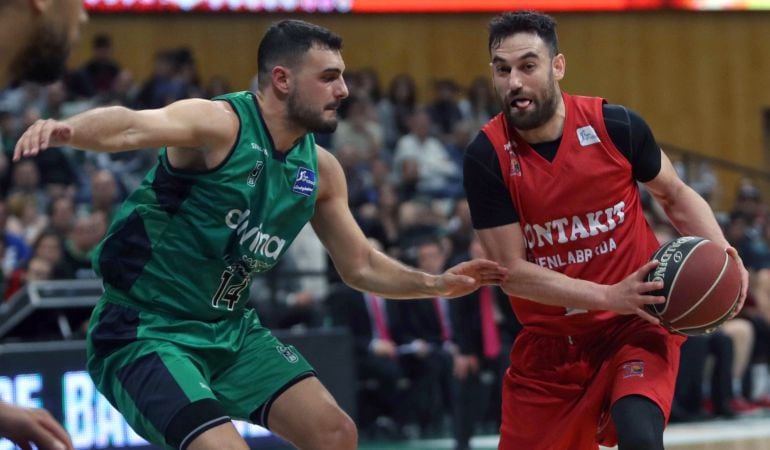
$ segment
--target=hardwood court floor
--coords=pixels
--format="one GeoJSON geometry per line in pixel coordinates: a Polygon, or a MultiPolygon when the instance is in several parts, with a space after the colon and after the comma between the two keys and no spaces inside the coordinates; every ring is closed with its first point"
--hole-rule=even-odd
{"type": "MultiPolygon", "coordinates": [[[[688,424],[673,424],[668,427],[664,437],[666,450],[770,450],[770,414],[766,413],[760,417],[747,417],[735,420],[711,421],[688,424]]],[[[452,439],[431,439],[396,442],[362,442],[359,450],[452,450],[452,439]]],[[[497,450],[498,436],[479,436],[473,438],[471,447],[475,450],[497,450]]]]}

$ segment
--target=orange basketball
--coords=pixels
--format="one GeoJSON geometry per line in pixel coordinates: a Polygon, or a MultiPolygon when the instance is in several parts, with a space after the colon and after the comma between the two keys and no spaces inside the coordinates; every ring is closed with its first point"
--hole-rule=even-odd
{"type": "Polygon", "coordinates": [[[661,320],[661,324],[674,332],[687,335],[700,335],[712,332],[721,324],[728,319],[737,306],[741,288],[741,276],[738,263],[717,244],[701,237],[686,236],[674,240],[661,246],[651,258],[660,262],[658,266],[648,274],[647,280],[663,280],[664,289],[650,293],[666,297],[666,303],[648,305],[648,309],[661,320]]]}

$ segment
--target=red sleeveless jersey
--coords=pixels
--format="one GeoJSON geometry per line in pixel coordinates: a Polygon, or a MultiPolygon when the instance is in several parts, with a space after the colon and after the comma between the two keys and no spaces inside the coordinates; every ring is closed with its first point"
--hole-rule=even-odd
{"type": "MultiPolygon", "coordinates": [[[[515,130],[507,128],[505,115],[499,114],[481,129],[490,140],[498,156],[503,177],[517,211],[527,246],[527,257],[530,262],[572,277],[602,284],[613,284],[620,281],[644,264],[658,247],[658,243],[644,216],[637,184],[633,176],[631,163],[614,145],[606,130],[602,110],[605,101],[601,98],[574,96],[563,93],[566,111],[563,135],[555,157],[551,163],[532,149],[515,130]]],[[[571,335],[589,331],[618,315],[607,311],[584,311],[546,305],[533,301],[511,296],[510,302],[520,322],[532,331],[550,334],[571,335]]]]}

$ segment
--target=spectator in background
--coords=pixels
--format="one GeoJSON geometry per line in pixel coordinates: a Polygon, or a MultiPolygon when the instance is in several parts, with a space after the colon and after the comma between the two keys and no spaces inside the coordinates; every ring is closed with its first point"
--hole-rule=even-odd
{"type": "Polygon", "coordinates": [[[138,108],[145,109],[153,109],[163,107],[177,100],[184,98],[186,94],[186,87],[182,81],[176,77],[176,53],[172,50],[165,50],[156,52],[154,62],[154,70],[151,76],[141,87],[136,100],[138,108]]]}
{"type": "Polygon", "coordinates": [[[48,261],[40,257],[32,257],[24,266],[19,268],[12,273],[7,282],[4,293],[4,300],[9,300],[11,296],[20,290],[27,284],[32,281],[51,280],[53,272],[53,265],[48,261]]]}
{"type": "Polygon", "coordinates": [[[391,82],[388,89],[387,97],[382,99],[377,105],[380,121],[383,127],[385,144],[386,148],[393,150],[399,138],[409,132],[408,119],[416,109],[417,105],[417,90],[416,85],[411,75],[405,74],[398,74],[391,82]]]}
{"type": "Polygon", "coordinates": [[[50,263],[53,269],[54,278],[57,278],[57,268],[61,263],[63,256],[63,241],[59,235],[51,230],[49,229],[42,232],[32,246],[32,258],[40,258],[50,263]]]}
{"type": "Polygon", "coordinates": [[[7,231],[6,227],[8,216],[8,208],[5,200],[0,199],[0,234],[2,238],[4,246],[4,250],[2,262],[2,271],[5,276],[9,276],[12,272],[26,262],[31,253],[29,246],[24,241],[21,237],[7,231]]]}
{"type": "Polygon", "coordinates": [[[276,274],[267,281],[272,289],[271,297],[277,303],[259,311],[264,314],[266,324],[272,328],[287,329],[317,328],[323,326],[325,309],[323,302],[328,292],[328,284],[326,278],[328,258],[323,246],[311,225],[307,224],[301,230],[278,264],[273,270],[276,274]]]}
{"type": "Polygon", "coordinates": [[[82,215],[76,219],[73,228],[65,242],[60,275],[69,279],[78,279],[97,278],[92,266],[92,253],[105,234],[107,227],[107,221],[104,212],[96,211],[88,215],[82,215]]]}
{"type": "Polygon", "coordinates": [[[494,95],[491,84],[486,77],[477,77],[472,81],[465,98],[460,101],[458,105],[462,115],[463,119],[469,121],[474,132],[477,131],[499,112],[499,107],[494,95]]]}
{"type": "Polygon", "coordinates": [[[113,56],[113,48],[111,36],[101,33],[95,36],[92,41],[92,57],[82,66],[70,75],[67,81],[68,87],[71,93],[78,97],[92,97],[98,95],[105,95],[109,93],[112,88],[114,82],[121,70],[120,66],[113,56]]]}
{"type": "Polygon", "coordinates": [[[109,223],[112,218],[114,209],[120,204],[119,188],[116,178],[112,172],[108,170],[98,170],[91,176],[91,201],[88,207],[89,212],[100,211],[104,213],[109,223]]]}
{"type": "Polygon", "coordinates": [[[409,119],[409,134],[400,138],[396,146],[394,158],[394,165],[402,180],[413,178],[414,170],[417,170],[417,193],[431,197],[443,198],[456,196],[461,192],[460,173],[459,168],[452,160],[443,144],[429,133],[432,125],[430,114],[424,109],[417,109],[409,119]]]}
{"type": "Polygon", "coordinates": [[[48,226],[48,218],[39,210],[37,197],[33,195],[19,192],[10,195],[7,199],[8,218],[6,228],[9,232],[22,238],[27,245],[32,244],[43,230],[48,226]]]}
{"type": "Polygon", "coordinates": [[[437,129],[438,135],[443,142],[447,142],[450,135],[452,134],[455,124],[462,119],[462,114],[457,102],[457,95],[459,91],[459,87],[454,80],[448,79],[439,79],[434,84],[435,96],[433,102],[427,107],[433,124],[437,129]]]}
{"type": "MultiPolygon", "coordinates": [[[[397,435],[399,431],[393,429],[405,425],[406,417],[404,391],[407,386],[402,382],[404,375],[397,346],[392,335],[394,317],[392,311],[396,303],[386,301],[380,297],[354,290],[343,283],[337,283],[331,289],[326,301],[334,325],[348,329],[352,336],[357,378],[359,383],[358,397],[359,422],[362,430],[383,431],[391,436],[397,435]]],[[[381,244],[375,239],[369,239],[374,247],[382,250],[381,244]]]]}
{"type": "MultiPolygon", "coordinates": [[[[507,350],[514,341],[516,333],[520,327],[508,303],[508,297],[496,286],[483,286],[479,290],[450,302],[451,321],[458,350],[454,357],[453,372],[458,384],[455,406],[453,413],[454,425],[455,450],[469,450],[471,438],[489,410],[499,411],[499,405],[502,399],[501,387],[503,374],[507,366],[507,350]]],[[[467,257],[483,257],[484,251],[478,238],[474,238],[471,243],[459,249],[457,253],[467,257]]],[[[494,414],[495,430],[499,427],[499,412],[494,414]]]]}
{"type": "Polygon", "coordinates": [[[229,80],[223,76],[219,75],[215,75],[209,79],[209,80],[204,91],[204,98],[213,98],[227,93],[232,92],[231,86],[229,80]]]}
{"type": "MultiPolygon", "coordinates": [[[[442,425],[443,414],[436,414],[436,411],[452,411],[453,385],[452,375],[453,357],[457,352],[447,299],[438,297],[427,301],[407,300],[398,302],[393,309],[394,320],[400,326],[393,330],[393,337],[403,355],[402,364],[412,383],[413,388],[410,395],[413,405],[411,409],[415,416],[419,428],[422,433],[439,430],[442,425]]],[[[427,273],[441,273],[447,262],[448,252],[434,230],[434,234],[422,237],[414,247],[416,254],[416,267],[427,273]]]]}
{"type": "Polygon", "coordinates": [[[63,196],[53,200],[49,206],[48,214],[50,225],[50,229],[62,239],[66,239],[69,235],[74,225],[75,211],[75,207],[74,202],[70,196],[63,196]]]}
{"type": "Polygon", "coordinates": [[[337,148],[336,156],[341,165],[348,183],[348,203],[352,210],[354,210],[367,201],[367,190],[371,182],[371,179],[366,162],[361,160],[361,154],[353,143],[344,144],[337,148]]]}
{"type": "Polygon", "coordinates": [[[378,157],[383,147],[383,130],[381,125],[376,121],[372,119],[373,114],[371,111],[373,107],[371,101],[365,97],[349,96],[343,103],[345,107],[344,119],[340,120],[337,128],[332,137],[332,146],[335,151],[346,145],[350,145],[358,151],[358,156],[361,161],[368,161],[378,157]]]}
{"type": "Polygon", "coordinates": [[[41,187],[40,176],[40,172],[36,163],[34,160],[26,160],[15,163],[12,167],[11,183],[8,195],[23,194],[35,198],[38,207],[43,212],[47,208],[48,202],[48,197],[45,191],[41,187]]]}

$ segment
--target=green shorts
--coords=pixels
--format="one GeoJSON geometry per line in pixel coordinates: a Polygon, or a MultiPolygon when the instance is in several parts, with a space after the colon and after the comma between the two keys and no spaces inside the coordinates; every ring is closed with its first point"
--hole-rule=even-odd
{"type": "Polygon", "coordinates": [[[183,320],[151,313],[108,301],[103,298],[94,310],[88,332],[87,368],[98,389],[123,416],[137,433],[154,444],[167,448],[185,448],[198,434],[232,419],[244,419],[267,428],[267,416],[273,400],[293,384],[315,374],[309,363],[291,346],[284,345],[262,326],[253,309],[240,316],[214,322],[183,320]]]}

